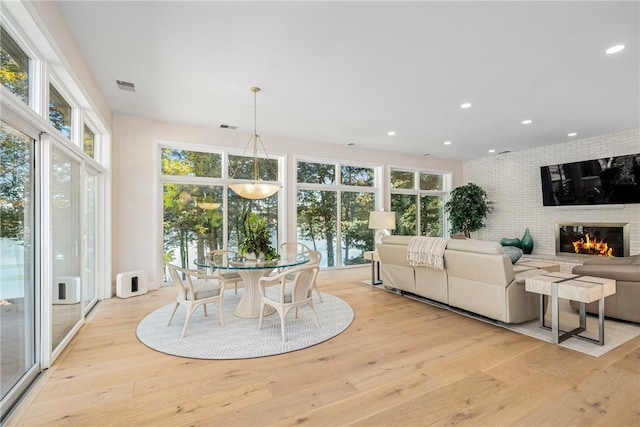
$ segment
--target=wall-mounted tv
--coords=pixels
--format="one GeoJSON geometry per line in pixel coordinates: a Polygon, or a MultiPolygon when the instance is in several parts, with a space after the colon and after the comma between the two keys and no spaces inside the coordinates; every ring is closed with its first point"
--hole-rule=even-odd
{"type": "Polygon", "coordinates": [[[541,167],[541,180],[544,206],[615,204],[640,203],[640,153],[636,154],[545,166],[541,167]]]}

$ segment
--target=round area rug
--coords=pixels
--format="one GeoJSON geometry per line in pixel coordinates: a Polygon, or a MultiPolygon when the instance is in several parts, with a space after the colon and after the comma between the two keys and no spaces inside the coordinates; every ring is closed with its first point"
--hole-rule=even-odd
{"type": "Polygon", "coordinates": [[[242,296],[231,289],[225,292],[224,304],[225,327],[220,326],[219,311],[215,304],[209,304],[207,308],[208,316],[205,317],[201,307],[193,314],[185,338],[181,337],[186,315],[185,307],[179,307],[171,324],[167,327],[167,321],[174,303],[166,305],[146,316],[139,324],[136,331],[138,339],[151,349],[176,356],[201,359],[241,359],[267,356],[289,352],[309,347],[327,340],[346,330],[354,319],[354,312],[350,305],[342,299],[322,292],[323,303],[314,294],[314,305],[316,309],[320,328],[316,328],[309,306],[300,308],[297,320],[293,309],[289,312],[286,319],[287,341],[283,342],[281,338],[280,319],[277,313],[264,317],[262,330],[258,329],[258,318],[239,318],[232,313],[242,296]]]}

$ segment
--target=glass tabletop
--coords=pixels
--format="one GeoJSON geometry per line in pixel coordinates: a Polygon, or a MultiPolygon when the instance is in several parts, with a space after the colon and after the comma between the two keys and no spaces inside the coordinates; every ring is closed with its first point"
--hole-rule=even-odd
{"type": "Polygon", "coordinates": [[[305,255],[295,254],[282,254],[279,259],[268,261],[263,261],[249,260],[246,258],[232,254],[226,255],[213,258],[198,259],[193,262],[198,266],[215,269],[238,270],[249,270],[290,267],[300,265],[309,262],[309,257],[305,255]]]}

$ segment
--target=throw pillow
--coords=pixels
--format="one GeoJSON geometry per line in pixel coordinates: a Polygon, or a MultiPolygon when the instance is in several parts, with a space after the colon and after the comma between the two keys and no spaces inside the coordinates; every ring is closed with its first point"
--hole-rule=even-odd
{"type": "Polygon", "coordinates": [[[523,250],[514,246],[503,246],[503,249],[505,253],[506,254],[510,257],[512,264],[514,264],[520,259],[523,254],[523,250]]]}

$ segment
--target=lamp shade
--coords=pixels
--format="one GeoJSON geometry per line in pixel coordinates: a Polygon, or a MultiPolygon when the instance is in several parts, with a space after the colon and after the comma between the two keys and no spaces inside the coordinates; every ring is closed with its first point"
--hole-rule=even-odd
{"type": "Polygon", "coordinates": [[[247,183],[230,184],[229,187],[241,197],[249,199],[263,199],[276,193],[281,187],[279,184],[275,184],[262,182],[253,182],[247,183]]]}
{"type": "Polygon", "coordinates": [[[395,212],[391,211],[371,211],[369,218],[369,229],[381,229],[394,230],[396,227],[395,212]]]}

